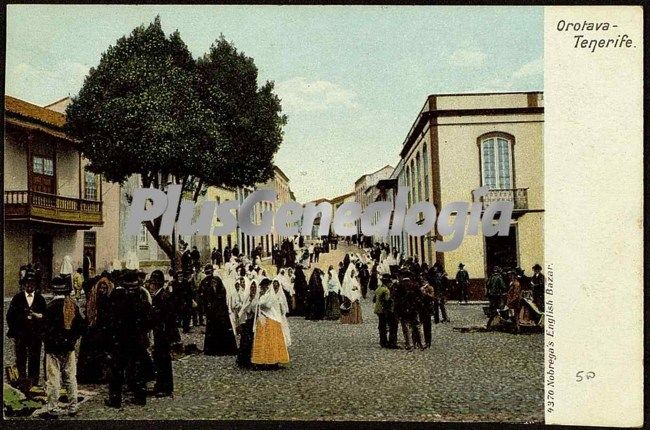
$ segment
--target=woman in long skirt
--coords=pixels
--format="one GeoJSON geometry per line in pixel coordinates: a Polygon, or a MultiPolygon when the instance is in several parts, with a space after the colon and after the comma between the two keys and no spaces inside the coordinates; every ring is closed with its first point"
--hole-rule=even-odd
{"type": "Polygon", "coordinates": [[[282,319],[278,312],[277,296],[271,285],[271,281],[267,278],[260,283],[260,295],[258,303],[254,326],[254,337],[251,358],[252,364],[276,367],[281,364],[285,364],[289,363],[289,357],[282,327],[282,319]]]}
{"type": "Polygon", "coordinates": [[[293,316],[305,316],[305,301],[308,287],[306,277],[303,270],[301,266],[296,266],[294,274],[294,288],[295,296],[294,305],[295,305],[291,314],[293,316]]]}
{"type": "Polygon", "coordinates": [[[272,285],[277,297],[277,303],[276,307],[278,312],[281,317],[281,321],[282,325],[285,342],[287,347],[291,346],[291,338],[288,320],[286,316],[289,311],[289,307],[283,290],[279,278],[274,278],[272,285]]]}
{"type": "Polygon", "coordinates": [[[318,268],[314,268],[310,278],[306,304],[306,320],[322,320],[325,316],[325,292],[323,282],[322,271],[318,268]]]}
{"type": "Polygon", "coordinates": [[[360,303],[361,294],[360,290],[360,286],[354,265],[350,264],[346,273],[342,287],[343,302],[341,316],[341,323],[346,324],[359,324],[363,323],[360,303]]]}
{"type": "Polygon", "coordinates": [[[229,299],[229,294],[221,279],[217,276],[209,276],[203,280],[203,288],[206,310],[206,326],[204,344],[204,355],[237,355],[237,347],[233,325],[230,314],[229,299]]]}
{"type": "Polygon", "coordinates": [[[326,277],[326,314],[325,318],[328,320],[336,320],[340,318],[340,302],[339,298],[341,286],[340,285],[337,274],[333,267],[330,264],[326,277]]]}
{"type": "Polygon", "coordinates": [[[109,318],[107,306],[108,302],[108,298],[115,285],[103,276],[90,290],[86,303],[86,315],[88,326],[87,333],[81,338],[77,371],[77,379],[79,383],[92,384],[104,383],[108,370],[108,356],[106,332],[106,326],[109,318]]]}

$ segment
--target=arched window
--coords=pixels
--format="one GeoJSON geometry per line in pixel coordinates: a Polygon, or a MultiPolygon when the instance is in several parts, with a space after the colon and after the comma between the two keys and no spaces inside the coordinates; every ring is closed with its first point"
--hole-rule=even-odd
{"type": "Polygon", "coordinates": [[[513,139],[501,134],[491,134],[480,138],[480,142],[482,179],[482,184],[490,189],[508,189],[513,188],[512,151],[513,139]]]}

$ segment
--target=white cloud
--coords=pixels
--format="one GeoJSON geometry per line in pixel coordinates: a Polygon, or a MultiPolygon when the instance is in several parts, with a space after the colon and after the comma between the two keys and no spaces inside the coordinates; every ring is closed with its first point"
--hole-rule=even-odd
{"type": "Polygon", "coordinates": [[[20,97],[27,97],[27,101],[43,104],[54,101],[63,97],[76,94],[81,87],[90,67],[81,63],[66,61],[61,61],[48,68],[36,67],[24,62],[15,65],[6,75],[6,93],[20,97]],[[35,88],[44,89],[38,94],[32,94],[35,88]]]}
{"type": "Polygon", "coordinates": [[[481,92],[493,92],[529,90],[539,89],[533,84],[540,78],[543,73],[543,60],[541,57],[524,64],[508,76],[496,76],[476,84],[472,91],[481,92]]]}
{"type": "Polygon", "coordinates": [[[481,67],[484,63],[487,57],[485,53],[478,50],[472,49],[460,49],[453,52],[450,57],[450,62],[452,66],[457,67],[472,68],[476,68],[481,67]]]}
{"type": "Polygon", "coordinates": [[[358,105],[355,100],[357,96],[355,92],[344,88],[334,83],[322,80],[310,81],[302,77],[296,77],[276,84],[275,88],[282,101],[283,108],[296,109],[304,111],[323,111],[335,108],[357,109],[358,105]]]}
{"type": "Polygon", "coordinates": [[[541,56],[539,58],[524,64],[517,70],[513,73],[512,78],[515,80],[543,74],[543,60],[541,56]]]}

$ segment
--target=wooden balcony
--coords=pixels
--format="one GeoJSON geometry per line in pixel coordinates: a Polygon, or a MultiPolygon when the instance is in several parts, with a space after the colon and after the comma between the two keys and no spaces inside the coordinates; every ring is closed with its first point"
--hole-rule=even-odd
{"type": "Polygon", "coordinates": [[[499,201],[506,201],[514,203],[514,211],[524,211],[528,210],[528,196],[527,194],[528,188],[517,188],[513,189],[492,189],[482,198],[484,208],[493,203],[499,201]]]}
{"type": "Polygon", "coordinates": [[[4,191],[5,221],[30,221],[73,226],[84,228],[103,225],[102,202],[61,196],[39,192],[23,190],[19,191],[4,191]]]}

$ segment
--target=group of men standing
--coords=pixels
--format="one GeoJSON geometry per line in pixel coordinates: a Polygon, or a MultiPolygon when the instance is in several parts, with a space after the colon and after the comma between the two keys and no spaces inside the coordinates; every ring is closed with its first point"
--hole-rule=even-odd
{"type": "MultiPolygon", "coordinates": [[[[94,345],[106,354],[92,353],[93,358],[102,357],[90,362],[82,361],[82,365],[108,369],[109,398],[105,400],[108,406],[121,407],[122,385],[127,377],[136,404],[144,404],[146,400],[145,388],[147,365],[151,360],[148,350],[149,344],[148,333],[153,329],[155,338],[160,340],[154,345],[154,358],[164,344],[157,335],[166,322],[155,319],[151,296],[141,288],[141,275],[134,270],[116,271],[111,274],[103,273],[88,291],[84,315],[72,293],[72,280],[63,276],[57,276],[50,281],[53,296],[49,303],[37,290],[38,285],[35,270],[27,269],[20,280],[21,291],[12,298],[7,314],[8,337],[14,340],[20,388],[28,392],[30,386],[39,384],[41,345],[45,350],[45,374],[47,398],[47,407],[39,414],[44,418],[57,418],[61,412],[58,404],[61,384],[65,386],[69,403],[67,413],[75,416],[77,412],[77,359],[75,351],[78,339],[82,339],[81,351],[90,353],[83,345],[84,338],[101,321],[102,340],[94,345]],[[111,284],[106,301],[98,307],[100,285],[107,282],[111,284]],[[98,318],[97,312],[105,314],[98,318]]],[[[161,301],[154,294],[156,305],[161,301]]],[[[90,374],[87,368],[83,373],[90,374]]],[[[156,369],[161,361],[157,360],[156,369]]]]}
{"type": "Polygon", "coordinates": [[[446,294],[447,276],[441,265],[435,264],[425,273],[416,273],[406,264],[393,271],[393,275],[384,272],[381,277],[381,285],[376,289],[374,299],[374,311],[378,316],[380,345],[385,348],[398,349],[397,336],[398,326],[401,326],[404,341],[405,349],[409,350],[414,348],[425,349],[431,346],[432,337],[431,320],[433,315],[435,324],[442,322],[450,322],[445,306],[446,294]]]}

